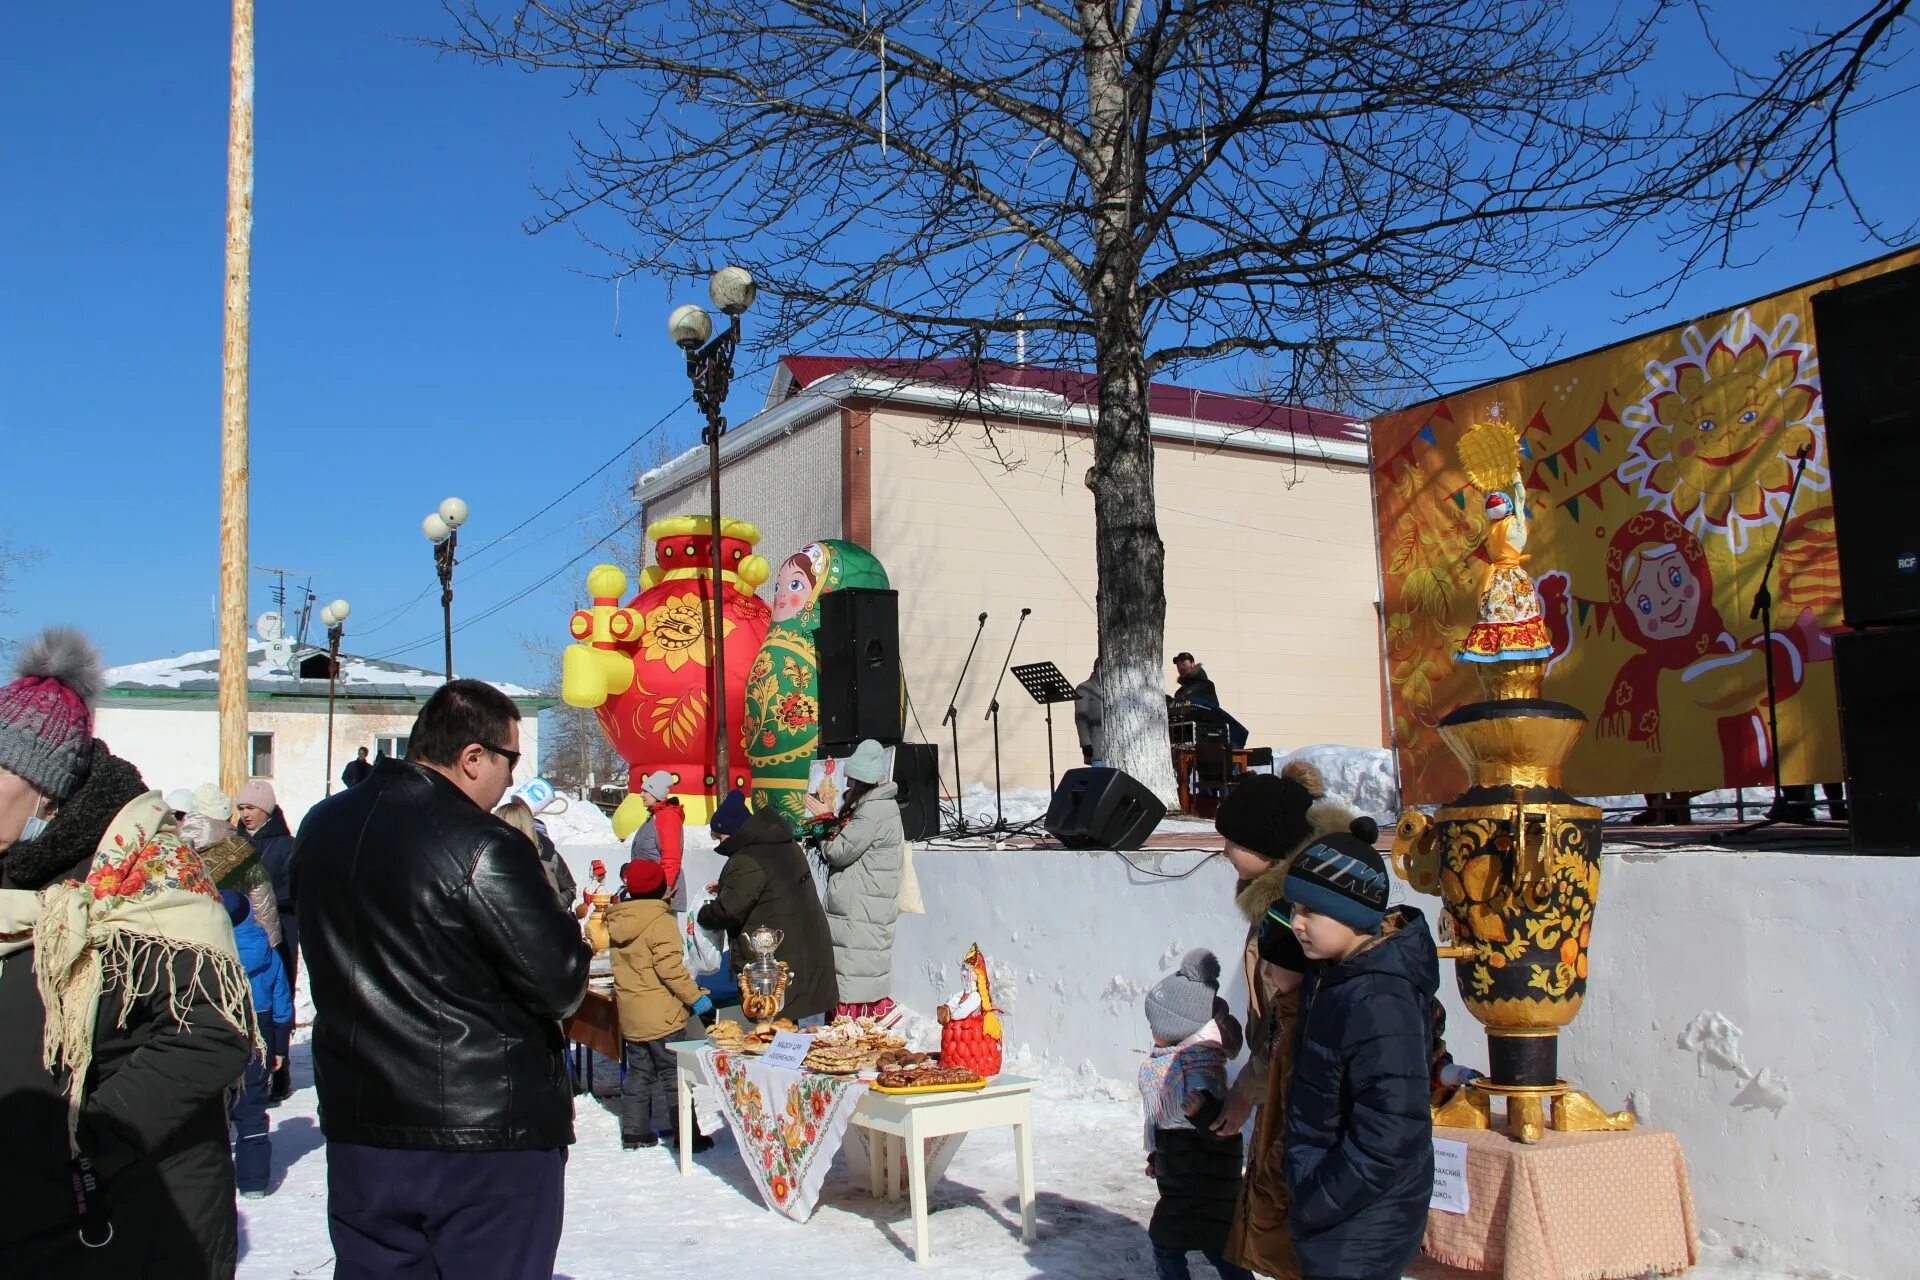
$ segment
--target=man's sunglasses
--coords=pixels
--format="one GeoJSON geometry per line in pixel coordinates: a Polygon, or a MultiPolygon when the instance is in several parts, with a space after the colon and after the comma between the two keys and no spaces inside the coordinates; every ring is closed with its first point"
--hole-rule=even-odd
{"type": "Polygon", "coordinates": [[[508,762],[510,772],[517,768],[522,753],[482,742],[475,744],[482,747],[484,751],[501,756],[508,762]]]}

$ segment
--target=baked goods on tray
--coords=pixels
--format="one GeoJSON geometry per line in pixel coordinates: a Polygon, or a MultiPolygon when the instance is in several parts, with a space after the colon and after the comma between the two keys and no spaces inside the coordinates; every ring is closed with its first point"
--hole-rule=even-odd
{"type": "Polygon", "coordinates": [[[919,1066],[882,1071],[876,1082],[881,1087],[891,1089],[906,1089],[945,1086],[958,1086],[980,1084],[983,1078],[969,1069],[932,1066],[919,1066]]]}

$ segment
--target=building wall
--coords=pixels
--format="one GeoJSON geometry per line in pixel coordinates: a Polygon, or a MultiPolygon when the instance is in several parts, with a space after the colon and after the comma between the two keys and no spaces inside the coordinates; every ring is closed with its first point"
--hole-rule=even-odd
{"type": "MultiPolygon", "coordinates": [[[[1317,743],[1380,746],[1382,726],[1375,553],[1368,482],[1364,468],[1163,441],[1155,447],[1160,530],[1166,545],[1167,655],[1192,650],[1218,685],[1224,706],[1250,728],[1253,743],[1287,750],[1317,743]]],[[[938,725],[984,609],[990,618],[959,701],[963,770],[969,782],[992,781],[991,729],[983,720],[1022,607],[1034,609],[1019,637],[1014,664],[1051,659],[1074,682],[1085,678],[1096,654],[1094,513],[1084,478],[1093,461],[1090,435],[1036,426],[1000,427],[990,441],[966,423],[936,448],[925,442],[945,424],[936,414],[881,407],[871,415],[872,544],[901,593],[901,645],[908,683],[921,717],[908,735],[925,733],[947,749],[948,734],[938,725]]],[[[1008,788],[1047,785],[1045,715],[1009,676],[1000,696],[1003,775],[1008,788]]],[[[1069,704],[1054,708],[1055,751],[1062,769],[1080,763],[1069,704]]]]}
{"type": "MultiPolygon", "coordinates": [[[[842,428],[839,410],[831,408],[823,417],[769,441],[745,456],[728,462],[723,471],[722,516],[754,523],[763,536],[755,550],[776,566],[785,556],[815,540],[842,537],[842,428]]],[[[709,514],[710,498],[704,469],[682,486],[646,501],[644,524],[675,516],[709,514]]],[[[632,577],[637,577],[636,567],[624,566],[632,577]]]]}
{"type": "MultiPolygon", "coordinates": [[[[218,780],[218,718],[212,698],[203,702],[171,699],[138,704],[106,703],[96,710],[96,733],[116,753],[136,765],[149,785],[164,791],[218,780]]],[[[269,779],[290,824],[296,828],[307,810],[326,795],[326,705],[289,702],[254,707],[249,718],[249,732],[273,734],[273,776],[269,779]]],[[[334,782],[362,744],[374,750],[376,735],[407,736],[417,715],[417,705],[336,702],[334,722],[333,773],[334,782]]],[[[535,776],[539,767],[537,714],[527,711],[520,722],[522,759],[515,775],[516,781],[535,776]]]]}

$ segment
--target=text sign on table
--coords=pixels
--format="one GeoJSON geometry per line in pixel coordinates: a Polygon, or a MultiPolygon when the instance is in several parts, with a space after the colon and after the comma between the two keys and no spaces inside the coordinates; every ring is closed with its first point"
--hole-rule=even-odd
{"type": "Polygon", "coordinates": [[[1433,1142],[1435,1171],[1430,1207],[1443,1212],[1464,1215],[1470,1213],[1470,1199],[1467,1175],[1468,1146],[1463,1142],[1435,1138],[1433,1142]]]}
{"type": "Polygon", "coordinates": [[[767,1065],[790,1070],[800,1070],[813,1044],[813,1036],[794,1033],[777,1033],[762,1059],[767,1065]]]}

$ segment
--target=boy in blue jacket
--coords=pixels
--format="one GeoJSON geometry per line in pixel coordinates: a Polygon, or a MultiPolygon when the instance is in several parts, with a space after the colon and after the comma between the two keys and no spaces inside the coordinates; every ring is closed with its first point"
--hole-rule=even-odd
{"type": "Polygon", "coordinates": [[[1304,1280],[1397,1280],[1421,1250],[1434,1175],[1430,1097],[1431,1010],[1438,987],[1438,957],[1421,912],[1403,905],[1388,912],[1386,865],[1370,844],[1350,833],[1323,835],[1296,857],[1284,886],[1294,933],[1311,965],[1302,990],[1299,1031],[1286,1106],[1285,1165],[1290,1196],[1289,1227],[1304,1280]]]}
{"type": "Polygon", "coordinates": [[[228,889],[221,896],[233,925],[239,957],[249,975],[255,1012],[271,1063],[252,1056],[247,1064],[242,1087],[231,1109],[231,1119],[237,1136],[234,1157],[236,1183],[241,1197],[252,1199],[267,1196],[271,1174],[271,1148],[267,1112],[274,1071],[280,1070],[287,1057],[289,1036],[294,1017],[291,989],[282,960],[259,923],[253,919],[249,899],[243,894],[228,889]]]}

